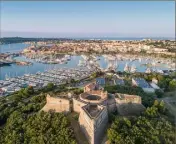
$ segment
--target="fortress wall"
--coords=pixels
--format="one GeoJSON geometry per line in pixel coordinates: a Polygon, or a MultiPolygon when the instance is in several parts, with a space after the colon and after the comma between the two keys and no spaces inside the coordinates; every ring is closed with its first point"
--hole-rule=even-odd
{"type": "Polygon", "coordinates": [[[113,98],[109,99],[108,100],[108,105],[107,103],[108,112],[111,112],[109,113],[116,111],[117,109],[116,104],[116,100],[113,98]]]}
{"type": "Polygon", "coordinates": [[[105,106],[103,110],[98,117],[94,120],[94,133],[93,138],[91,144],[100,144],[103,137],[105,133],[107,127],[108,121],[108,111],[106,107],[105,106]]]}
{"type": "Polygon", "coordinates": [[[84,92],[88,92],[92,90],[92,89],[88,87],[84,87],[84,92]]]}
{"type": "Polygon", "coordinates": [[[134,103],[141,104],[142,102],[141,97],[136,95],[122,94],[118,93],[124,97],[120,98],[115,98],[116,102],[117,103],[121,104],[126,103],[134,103]]]}
{"type": "Polygon", "coordinates": [[[93,120],[89,117],[83,109],[81,109],[79,118],[79,122],[81,130],[82,130],[86,137],[89,143],[91,143],[92,139],[92,138],[94,135],[94,130],[93,125],[94,127],[93,123],[94,124],[93,120]]]}
{"type": "Polygon", "coordinates": [[[86,104],[74,98],[73,99],[73,111],[79,113],[80,113],[81,107],[85,105],[86,105],[86,104]]]}
{"type": "Polygon", "coordinates": [[[93,119],[92,120],[82,108],[81,110],[79,120],[80,125],[81,129],[85,135],[90,144],[100,144],[103,137],[104,136],[108,121],[108,112],[106,107],[104,107],[101,112],[98,116],[99,117],[97,117],[93,119]]]}
{"type": "Polygon", "coordinates": [[[96,84],[95,83],[91,83],[87,85],[84,87],[84,92],[87,92],[95,89],[96,88],[96,84]]]}
{"type": "Polygon", "coordinates": [[[120,104],[126,103],[130,103],[131,102],[132,103],[136,103],[141,104],[141,97],[137,97],[133,98],[127,98],[120,100],[119,98],[115,98],[116,102],[120,104]]]}
{"type": "Polygon", "coordinates": [[[88,89],[85,85],[84,89],[84,93],[85,92],[89,91],[89,87],[88,89]]]}
{"type": "Polygon", "coordinates": [[[47,97],[47,101],[46,105],[42,108],[42,110],[47,112],[51,110],[55,111],[56,112],[62,112],[66,113],[70,112],[70,101],[66,99],[60,98],[50,97],[48,94],[47,97]]]}
{"type": "Polygon", "coordinates": [[[117,109],[116,104],[116,103],[109,105],[108,106],[108,112],[113,113],[111,112],[115,112],[117,109]]]}
{"type": "Polygon", "coordinates": [[[96,130],[98,126],[99,127],[101,124],[103,119],[106,119],[108,116],[108,112],[106,107],[104,107],[98,116],[98,118],[97,116],[94,120],[94,125],[97,126],[93,128],[96,128],[93,130],[96,130]]]}
{"type": "Polygon", "coordinates": [[[108,112],[106,108],[105,108],[104,112],[102,114],[99,118],[96,125],[96,130],[94,132],[94,141],[92,141],[92,144],[100,144],[105,134],[106,128],[107,130],[108,120],[108,112]]]}
{"type": "Polygon", "coordinates": [[[101,93],[102,97],[107,97],[108,95],[107,91],[105,92],[101,91],[103,92],[101,93]]]}
{"type": "Polygon", "coordinates": [[[90,94],[95,95],[101,96],[102,98],[107,97],[107,92],[105,92],[101,90],[95,90],[97,91],[93,90],[89,92],[90,94]]]}

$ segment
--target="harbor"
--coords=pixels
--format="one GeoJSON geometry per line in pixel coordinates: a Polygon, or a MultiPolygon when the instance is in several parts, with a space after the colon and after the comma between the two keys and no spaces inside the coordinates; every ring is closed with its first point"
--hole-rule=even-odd
{"type": "Polygon", "coordinates": [[[69,82],[74,79],[75,81],[79,81],[88,77],[93,73],[99,70],[95,67],[91,67],[89,70],[87,67],[82,67],[80,68],[69,68],[71,69],[66,68],[62,68],[50,70],[48,70],[44,72],[38,72],[35,74],[24,74],[23,76],[19,76],[11,78],[7,76],[6,76],[5,80],[0,80],[0,89],[1,91],[0,96],[4,96],[9,95],[9,94],[19,90],[22,88],[24,88],[30,86],[34,87],[35,89],[39,89],[43,87],[47,86],[48,83],[52,83],[58,86],[59,85],[69,82]]]}
{"type": "MultiPolygon", "coordinates": [[[[142,55],[132,54],[134,55],[126,54],[103,54],[99,55],[95,54],[78,54],[74,53],[70,54],[54,54],[30,53],[26,55],[24,54],[17,55],[17,53],[21,53],[25,48],[29,46],[29,44],[23,44],[19,43],[17,44],[5,45],[1,45],[1,52],[3,52],[6,56],[11,54],[14,53],[14,55],[12,55],[8,58],[13,60],[13,63],[9,64],[8,66],[3,65],[0,69],[1,74],[0,76],[0,80],[5,80],[7,74],[10,78],[21,76],[23,76],[27,73],[31,74],[35,74],[38,72],[43,72],[47,70],[57,69],[62,68],[69,68],[90,67],[93,65],[102,70],[103,71],[113,70],[117,72],[119,71],[122,72],[124,71],[128,73],[133,73],[137,72],[146,73],[156,72],[165,74],[164,73],[166,72],[175,70],[175,64],[174,59],[170,58],[155,57],[142,55]],[[11,51],[13,47],[14,51],[11,51]]],[[[4,58],[8,59],[7,57],[4,58]]]]}

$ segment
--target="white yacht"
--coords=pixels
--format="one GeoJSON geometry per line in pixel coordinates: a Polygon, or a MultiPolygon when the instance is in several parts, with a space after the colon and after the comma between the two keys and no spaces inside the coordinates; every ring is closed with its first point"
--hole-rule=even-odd
{"type": "Polygon", "coordinates": [[[159,69],[158,68],[157,72],[163,74],[164,73],[163,70],[159,69]]]}
{"type": "Polygon", "coordinates": [[[71,60],[71,56],[69,55],[65,55],[65,57],[68,61],[71,60]]]}
{"type": "Polygon", "coordinates": [[[5,78],[5,80],[10,80],[10,75],[9,77],[6,73],[5,78]]]}
{"type": "Polygon", "coordinates": [[[92,60],[89,61],[91,65],[92,64],[95,62],[92,60]]]}
{"type": "Polygon", "coordinates": [[[156,63],[154,62],[150,63],[154,66],[156,66],[156,63]]]}
{"type": "Polygon", "coordinates": [[[142,62],[142,60],[143,59],[139,58],[139,62],[142,62]]]}

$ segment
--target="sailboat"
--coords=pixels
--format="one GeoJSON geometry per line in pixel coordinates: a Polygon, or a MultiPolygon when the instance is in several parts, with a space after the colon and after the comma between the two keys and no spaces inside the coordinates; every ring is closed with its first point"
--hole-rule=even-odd
{"type": "Polygon", "coordinates": [[[124,66],[124,71],[127,72],[131,71],[130,70],[130,68],[126,62],[125,68],[124,66]]]}
{"type": "Polygon", "coordinates": [[[65,57],[68,61],[71,60],[71,56],[69,55],[65,55],[65,57]]]}
{"type": "Polygon", "coordinates": [[[85,64],[86,63],[82,60],[79,60],[78,66],[84,66],[85,64]]]}
{"type": "Polygon", "coordinates": [[[114,66],[113,65],[110,61],[108,64],[108,69],[110,69],[114,66]]]}
{"type": "Polygon", "coordinates": [[[85,55],[81,55],[84,60],[88,60],[88,57],[85,55]]]}
{"type": "Polygon", "coordinates": [[[10,80],[10,75],[9,77],[6,73],[5,78],[5,80],[10,80]]]}
{"type": "Polygon", "coordinates": [[[119,65],[116,59],[115,64],[116,71],[118,69],[119,65]]]}
{"type": "Polygon", "coordinates": [[[153,71],[149,68],[147,68],[145,72],[146,73],[151,73],[153,71]]]}
{"type": "Polygon", "coordinates": [[[139,62],[142,62],[142,60],[143,59],[139,58],[139,62]]]}
{"type": "Polygon", "coordinates": [[[150,63],[153,65],[151,66],[156,66],[156,63],[154,62],[150,63]]]}
{"type": "Polygon", "coordinates": [[[135,73],[136,71],[137,70],[135,65],[132,65],[130,71],[131,73],[135,73]]]}

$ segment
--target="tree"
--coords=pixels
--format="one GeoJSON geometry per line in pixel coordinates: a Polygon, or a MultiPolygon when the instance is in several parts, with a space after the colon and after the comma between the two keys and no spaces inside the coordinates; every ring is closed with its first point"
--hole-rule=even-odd
{"type": "Polygon", "coordinates": [[[73,85],[76,81],[75,79],[71,79],[70,81],[73,85]]]}
{"type": "Polygon", "coordinates": [[[27,89],[28,94],[31,94],[29,95],[34,94],[34,90],[32,86],[29,86],[27,89]]]}
{"type": "Polygon", "coordinates": [[[110,143],[119,144],[125,143],[126,144],[144,144],[142,143],[148,144],[152,144],[156,143],[157,144],[166,143],[170,143],[170,144],[174,143],[175,139],[174,130],[175,132],[175,127],[170,122],[165,119],[166,116],[163,116],[159,109],[164,107],[163,102],[161,102],[155,101],[155,105],[146,109],[145,113],[138,117],[125,118],[121,117],[116,117],[111,126],[108,130],[107,134],[108,140],[109,138],[110,143]]]}
{"type": "Polygon", "coordinates": [[[163,88],[165,91],[172,90],[172,86],[174,87],[174,85],[172,85],[172,83],[170,84],[171,78],[170,77],[166,77],[160,81],[160,80],[158,84],[161,88],[163,88]],[[169,88],[169,87],[171,87],[169,88]],[[171,88],[171,89],[170,89],[171,88]]]}
{"type": "Polygon", "coordinates": [[[157,75],[157,80],[160,81],[162,81],[164,78],[165,77],[160,74],[157,75]]]}
{"type": "Polygon", "coordinates": [[[97,73],[96,72],[92,74],[91,73],[91,78],[96,78],[97,77],[97,73]]]}
{"type": "Polygon", "coordinates": [[[78,88],[74,90],[73,89],[74,94],[78,95],[82,93],[83,93],[83,89],[79,88],[78,88]]]}
{"type": "Polygon", "coordinates": [[[27,117],[27,115],[22,113],[23,112],[16,111],[11,114],[6,123],[2,131],[0,129],[0,133],[3,133],[3,138],[0,134],[0,142],[7,144],[11,144],[15,143],[19,144],[23,143],[27,144],[29,143],[36,144],[41,143],[39,144],[50,143],[57,143],[72,144],[76,144],[75,138],[73,132],[73,131],[67,118],[61,113],[50,113],[40,112],[36,114],[32,114],[27,117]]]}
{"type": "Polygon", "coordinates": [[[55,86],[54,85],[53,83],[48,83],[46,88],[48,91],[53,90],[55,86]]]}
{"type": "Polygon", "coordinates": [[[156,94],[158,98],[162,98],[164,94],[164,92],[162,90],[158,89],[156,89],[155,91],[155,95],[156,94]]]}
{"type": "Polygon", "coordinates": [[[176,88],[176,80],[171,80],[169,83],[169,89],[171,90],[175,90],[176,88]]]}

